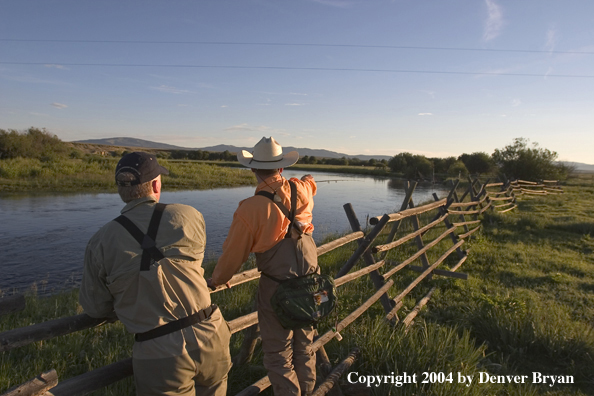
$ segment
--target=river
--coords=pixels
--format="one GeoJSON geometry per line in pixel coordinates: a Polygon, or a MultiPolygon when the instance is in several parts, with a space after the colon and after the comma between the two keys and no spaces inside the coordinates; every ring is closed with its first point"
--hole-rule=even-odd
{"type": "MultiPolygon", "coordinates": [[[[40,295],[49,294],[61,289],[75,287],[79,284],[82,274],[84,252],[87,241],[103,224],[119,215],[119,211],[124,205],[117,194],[86,194],[6,195],[0,196],[0,291],[10,293],[34,287],[40,295]]],[[[314,177],[319,183],[313,212],[314,236],[317,241],[330,233],[350,232],[349,223],[343,209],[344,203],[351,203],[363,227],[367,218],[397,211],[404,198],[404,182],[386,178],[315,172],[314,177]]],[[[207,190],[162,192],[161,203],[181,203],[193,206],[204,215],[207,232],[206,259],[215,258],[219,255],[235,209],[239,201],[253,195],[255,187],[241,187],[207,190]]],[[[418,186],[412,199],[417,203],[432,199],[431,195],[434,191],[442,198],[448,193],[440,186],[418,186]]],[[[305,172],[285,170],[283,175],[287,177],[300,177],[305,172]]]]}

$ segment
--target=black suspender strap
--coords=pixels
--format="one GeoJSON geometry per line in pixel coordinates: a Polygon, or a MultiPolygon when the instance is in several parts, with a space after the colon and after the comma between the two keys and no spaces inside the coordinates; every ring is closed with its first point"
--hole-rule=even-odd
{"type": "Polygon", "coordinates": [[[255,195],[260,195],[268,198],[272,201],[274,201],[274,194],[266,191],[260,191],[255,195]]]}
{"type": "MultiPolygon", "coordinates": [[[[255,195],[260,195],[268,198],[276,204],[285,216],[290,221],[285,238],[291,238],[291,231],[293,224],[295,220],[295,214],[297,202],[297,193],[295,184],[289,180],[289,183],[291,191],[291,208],[290,212],[281,202],[274,201],[274,194],[266,191],[260,191],[255,195]]],[[[300,229],[297,226],[294,227],[298,230],[300,229]]]]}
{"type": "Polygon", "coordinates": [[[139,333],[135,334],[135,341],[141,342],[156,338],[182,329],[207,319],[215,312],[218,307],[216,304],[212,304],[212,305],[189,316],[166,324],[151,330],[144,333],[139,333]]]}
{"type": "MultiPolygon", "coordinates": [[[[289,181],[291,192],[291,210],[289,218],[290,222],[291,222],[288,228],[285,238],[291,238],[291,229],[295,220],[295,215],[297,203],[297,197],[296,186],[293,182],[289,181]]],[[[298,230],[299,230],[297,226],[294,227],[298,230]]]]}
{"type": "Polygon", "coordinates": [[[136,240],[141,246],[143,250],[141,261],[140,271],[149,271],[152,257],[156,262],[164,258],[164,256],[160,250],[156,247],[156,237],[162,215],[166,205],[158,202],[155,206],[148,228],[147,234],[145,234],[129,219],[125,216],[121,215],[114,220],[122,225],[136,240]]]}

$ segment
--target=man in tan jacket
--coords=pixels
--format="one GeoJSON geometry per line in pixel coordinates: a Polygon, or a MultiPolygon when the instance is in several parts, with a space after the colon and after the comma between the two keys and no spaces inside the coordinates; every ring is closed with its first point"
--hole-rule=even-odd
{"type": "Polygon", "coordinates": [[[89,316],[101,318],[116,315],[130,333],[134,333],[136,342],[133,347],[133,366],[137,395],[192,395],[225,396],[227,386],[227,374],[231,366],[229,347],[230,331],[221,313],[211,302],[202,266],[206,239],[203,215],[191,206],[178,204],[160,205],[161,174],[168,174],[167,170],[158,164],[155,156],[136,151],[121,158],[116,169],[116,181],[120,196],[126,204],[119,217],[103,226],[89,241],[85,254],[83,278],[79,296],[80,303],[89,316]]]}
{"type": "Polygon", "coordinates": [[[315,355],[311,347],[315,330],[311,327],[289,331],[281,326],[270,304],[270,300],[279,284],[271,278],[282,280],[315,272],[318,268],[316,246],[310,234],[313,230],[312,219],[313,197],[316,193],[317,187],[312,175],[305,175],[301,179],[291,178],[296,194],[296,207],[291,209],[291,189],[289,181],[282,177],[283,168],[293,165],[299,158],[296,150],[283,155],[282,147],[272,138],[262,138],[251,153],[244,151],[238,154],[239,162],[253,171],[259,183],[254,196],[241,201],[236,211],[221,255],[209,281],[212,287],[224,284],[238,271],[251,252],[255,252],[258,269],[265,275],[260,278],[258,293],[258,317],[264,354],[264,363],[276,396],[305,395],[312,393],[315,383],[315,355]],[[276,203],[284,205],[287,210],[295,209],[295,221],[288,233],[290,222],[276,203]]]}

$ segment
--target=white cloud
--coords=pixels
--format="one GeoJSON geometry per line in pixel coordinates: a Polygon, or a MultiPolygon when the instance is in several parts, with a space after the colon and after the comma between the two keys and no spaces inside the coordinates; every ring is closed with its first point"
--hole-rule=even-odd
{"type": "Polygon", "coordinates": [[[522,102],[519,98],[514,98],[511,102],[511,104],[513,107],[517,107],[521,105],[522,103],[522,102]]]}
{"type": "Polygon", "coordinates": [[[426,93],[428,95],[433,99],[435,98],[435,93],[436,93],[435,91],[431,91],[421,90],[420,92],[426,93]]]}
{"type": "Polygon", "coordinates": [[[151,89],[156,90],[161,92],[177,94],[187,93],[191,93],[192,92],[188,90],[178,89],[178,88],[166,85],[161,85],[157,87],[150,87],[151,89]]]}
{"type": "Polygon", "coordinates": [[[303,106],[306,104],[302,103],[286,103],[285,106],[303,106]]]}
{"type": "Polygon", "coordinates": [[[277,135],[287,135],[284,129],[277,129],[263,125],[256,126],[252,126],[246,123],[235,125],[224,129],[224,131],[229,132],[256,132],[265,134],[270,135],[274,134],[277,135]]]}
{"type": "Polygon", "coordinates": [[[62,65],[56,64],[46,64],[45,67],[50,68],[54,68],[62,70],[69,70],[69,69],[62,65]]]}
{"type": "Polygon", "coordinates": [[[55,102],[50,104],[52,105],[50,106],[52,106],[59,109],[63,109],[69,107],[65,104],[63,104],[55,102]]]}
{"type": "Polygon", "coordinates": [[[418,113],[419,116],[433,116],[433,113],[418,113]]]}
{"type": "Polygon", "coordinates": [[[545,46],[546,49],[551,52],[554,51],[557,42],[557,38],[558,36],[557,31],[555,27],[551,27],[547,32],[547,40],[545,46]]]}
{"type": "Polygon", "coordinates": [[[226,108],[229,106],[225,105],[222,105],[221,108],[226,108]]]}
{"type": "Polygon", "coordinates": [[[490,41],[498,36],[503,26],[503,19],[501,7],[493,0],[485,0],[486,5],[487,7],[488,15],[487,19],[485,23],[483,39],[486,41],[490,41]]]}
{"type": "Polygon", "coordinates": [[[338,0],[310,0],[312,1],[316,3],[317,3],[334,7],[342,8],[346,8],[351,6],[353,3],[352,1],[338,0]]]}

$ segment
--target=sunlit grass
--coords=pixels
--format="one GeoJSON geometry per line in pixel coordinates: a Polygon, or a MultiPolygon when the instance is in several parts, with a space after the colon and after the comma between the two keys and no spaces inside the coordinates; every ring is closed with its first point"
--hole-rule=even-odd
{"type": "MultiPolygon", "coordinates": [[[[53,159],[44,162],[36,159],[26,159],[20,158],[8,160],[0,160],[0,192],[20,192],[29,191],[33,192],[50,191],[55,192],[86,191],[117,192],[114,180],[114,172],[119,158],[88,156],[81,159],[53,159]]],[[[248,169],[224,167],[193,161],[182,162],[168,161],[162,159],[158,161],[170,171],[170,175],[163,177],[163,185],[165,189],[172,190],[195,189],[206,189],[252,185],[256,185],[256,179],[248,169]]]]}

